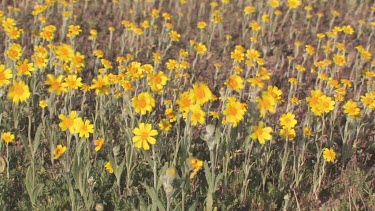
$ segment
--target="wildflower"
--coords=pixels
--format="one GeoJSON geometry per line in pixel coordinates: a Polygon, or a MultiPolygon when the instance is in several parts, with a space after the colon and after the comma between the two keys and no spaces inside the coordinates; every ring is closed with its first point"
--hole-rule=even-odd
{"type": "Polygon", "coordinates": [[[294,127],[297,123],[297,119],[296,121],[295,116],[293,113],[289,112],[288,112],[286,113],[285,113],[281,116],[279,122],[280,120],[280,125],[284,128],[294,128],[294,127]]]}
{"type": "Polygon", "coordinates": [[[360,110],[357,106],[356,102],[352,101],[354,100],[351,100],[351,99],[347,101],[343,107],[344,111],[344,113],[348,115],[350,117],[356,117],[360,115],[360,110]]]}
{"type": "Polygon", "coordinates": [[[179,41],[179,40],[181,36],[179,33],[173,30],[169,32],[169,36],[171,39],[171,40],[176,42],[179,41]]]}
{"type": "Polygon", "coordinates": [[[174,112],[172,108],[168,108],[167,110],[166,108],[165,114],[168,118],[170,122],[174,122],[178,119],[177,118],[175,110],[174,112]]]}
{"type": "Polygon", "coordinates": [[[146,114],[147,111],[151,112],[153,108],[154,106],[155,108],[155,100],[151,94],[147,92],[143,92],[139,94],[139,95],[132,98],[132,107],[135,109],[136,113],[141,113],[142,115],[146,114]]]}
{"type": "Polygon", "coordinates": [[[82,32],[81,27],[78,25],[69,25],[68,30],[68,32],[67,37],[72,38],[73,38],[78,35],[79,35],[80,32],[82,32]]]}
{"type": "Polygon", "coordinates": [[[23,29],[19,29],[19,28],[15,26],[7,29],[5,29],[5,31],[7,35],[10,39],[15,40],[19,38],[20,38],[20,36],[23,31],[23,29]]]}
{"type": "Polygon", "coordinates": [[[183,115],[183,116],[186,120],[190,112],[190,119],[192,123],[192,125],[196,126],[199,122],[202,125],[206,124],[205,123],[205,118],[206,112],[205,112],[201,109],[200,105],[196,104],[192,106],[191,106],[189,112],[185,112],[183,115]]]}
{"type": "Polygon", "coordinates": [[[90,88],[91,89],[95,89],[95,91],[97,94],[106,95],[109,93],[109,79],[108,75],[98,75],[96,79],[93,79],[93,83],[90,88]]]}
{"type": "Polygon", "coordinates": [[[194,47],[194,48],[196,51],[198,55],[204,55],[207,51],[207,47],[202,43],[197,43],[194,47]]]}
{"type": "Polygon", "coordinates": [[[197,23],[197,28],[202,29],[206,28],[207,24],[208,23],[202,21],[197,23]]]}
{"type": "Polygon", "coordinates": [[[13,134],[10,132],[5,132],[1,134],[1,138],[4,142],[8,144],[14,141],[15,137],[14,134],[13,134]]]}
{"type": "Polygon", "coordinates": [[[13,86],[10,87],[8,93],[8,98],[12,100],[14,103],[23,102],[27,100],[30,96],[30,93],[28,85],[24,84],[26,83],[22,81],[15,81],[14,83],[13,81],[13,86]]]}
{"type": "Polygon", "coordinates": [[[242,50],[235,49],[232,53],[231,51],[231,60],[232,58],[234,62],[240,62],[244,60],[244,57],[245,55],[242,50]]]}
{"type": "Polygon", "coordinates": [[[81,137],[89,138],[89,134],[94,132],[94,125],[92,124],[90,124],[90,120],[87,120],[83,121],[82,118],[78,118],[74,121],[75,125],[75,130],[78,134],[79,132],[79,137],[83,138],[81,137]]]}
{"type": "Polygon", "coordinates": [[[60,144],[54,149],[53,155],[54,153],[54,159],[59,159],[65,152],[67,148],[67,147],[60,144]]]}
{"type": "Polygon", "coordinates": [[[293,140],[296,136],[296,133],[294,128],[290,128],[284,127],[280,130],[280,135],[281,137],[289,140],[293,140]]]}
{"type": "Polygon", "coordinates": [[[371,93],[365,93],[365,95],[363,96],[361,96],[361,101],[365,107],[368,107],[372,109],[375,109],[375,94],[371,93]]]}
{"type": "Polygon", "coordinates": [[[111,163],[109,161],[105,163],[105,168],[109,173],[113,173],[114,171],[111,163]]]}
{"type": "Polygon", "coordinates": [[[327,162],[331,162],[333,163],[335,161],[336,157],[336,152],[331,148],[324,148],[323,153],[323,157],[327,162]]]}
{"type": "Polygon", "coordinates": [[[1,64],[0,65],[0,87],[10,84],[10,82],[11,81],[7,80],[13,78],[13,75],[11,69],[5,67],[5,65],[1,64]]]}
{"type": "Polygon", "coordinates": [[[226,115],[226,121],[229,123],[233,124],[234,127],[236,127],[239,121],[240,122],[242,120],[246,111],[246,105],[238,101],[237,100],[235,97],[228,97],[228,99],[223,114],[226,115]]]}
{"type": "Polygon", "coordinates": [[[163,88],[164,84],[165,86],[168,80],[168,77],[164,72],[160,71],[157,73],[150,74],[148,78],[149,82],[148,83],[151,88],[152,91],[157,92],[161,92],[163,88]]]}
{"type": "Polygon", "coordinates": [[[186,91],[181,94],[180,95],[178,100],[176,100],[176,102],[179,106],[179,108],[181,112],[185,112],[189,111],[191,106],[192,106],[193,102],[193,98],[191,93],[186,91]]]}
{"type": "Polygon", "coordinates": [[[320,116],[324,113],[328,113],[334,109],[335,102],[329,97],[325,96],[320,90],[312,90],[311,93],[311,97],[307,97],[306,99],[311,110],[316,116],[320,116]]]}
{"type": "Polygon", "coordinates": [[[255,140],[258,140],[260,144],[265,144],[266,139],[267,140],[271,140],[272,138],[272,134],[271,136],[272,130],[272,128],[270,127],[265,127],[263,121],[259,122],[258,126],[255,126],[254,131],[251,135],[251,138],[255,140]]]}
{"type": "Polygon", "coordinates": [[[193,99],[193,101],[199,105],[201,105],[207,102],[212,99],[213,94],[212,93],[208,86],[204,83],[196,83],[195,85],[194,83],[192,90],[190,91],[192,95],[193,99]]]}
{"type": "Polygon", "coordinates": [[[288,2],[287,3],[289,8],[291,9],[295,9],[301,5],[301,1],[299,0],[288,0],[288,2]]]}
{"type": "Polygon", "coordinates": [[[104,140],[105,139],[102,138],[98,139],[94,141],[94,145],[96,146],[95,149],[95,151],[99,151],[102,147],[104,144],[104,140]]]}
{"type": "Polygon", "coordinates": [[[56,57],[60,60],[64,62],[70,62],[72,59],[74,55],[73,47],[67,44],[62,44],[58,46],[57,46],[54,51],[56,55],[56,57]]]}
{"type": "Polygon", "coordinates": [[[68,117],[63,114],[61,114],[57,117],[62,121],[59,123],[59,127],[63,130],[61,131],[66,131],[68,129],[71,134],[75,133],[75,131],[77,112],[75,111],[71,111],[68,117]]]}
{"type": "Polygon", "coordinates": [[[133,143],[134,143],[136,148],[142,148],[145,150],[149,150],[150,148],[149,144],[153,144],[152,145],[156,143],[156,139],[152,136],[154,136],[158,135],[158,132],[156,130],[152,129],[152,125],[150,124],[140,123],[138,127],[134,128],[133,132],[135,136],[132,139],[133,143]]]}
{"type": "Polygon", "coordinates": [[[279,4],[279,0],[270,0],[269,3],[269,4],[272,8],[276,8],[279,7],[280,3],[279,4]]]}
{"type": "Polygon", "coordinates": [[[231,75],[227,80],[225,83],[228,87],[236,91],[236,92],[240,92],[244,87],[244,82],[242,78],[240,76],[236,75],[231,75]]]}
{"type": "Polygon", "coordinates": [[[313,134],[310,128],[309,127],[305,127],[303,128],[304,136],[308,137],[309,136],[313,136],[313,134]]]}
{"type": "Polygon", "coordinates": [[[251,78],[247,79],[247,83],[248,81],[251,85],[252,86],[262,88],[264,87],[264,83],[261,77],[253,77],[255,78],[251,78]]]}
{"type": "Polygon", "coordinates": [[[193,179],[198,172],[203,166],[203,161],[198,159],[194,157],[190,157],[192,158],[188,158],[188,165],[192,170],[193,168],[193,172],[190,175],[190,179],[193,179]]]}
{"type": "Polygon", "coordinates": [[[334,63],[339,66],[341,67],[346,65],[346,63],[345,56],[340,54],[335,54],[333,58],[334,63]]]}
{"type": "Polygon", "coordinates": [[[48,88],[48,92],[54,92],[58,95],[60,95],[65,92],[67,91],[63,84],[62,79],[63,81],[63,76],[61,75],[59,75],[56,79],[54,75],[50,74],[47,75],[47,81],[46,79],[45,84],[51,86],[48,88]]]}
{"type": "Polygon", "coordinates": [[[62,83],[63,87],[65,87],[69,89],[70,90],[78,90],[78,88],[82,86],[82,79],[81,77],[77,77],[77,75],[70,75],[64,79],[64,83],[62,83]]]}
{"type": "Polygon", "coordinates": [[[44,100],[40,100],[39,102],[39,106],[42,108],[44,108],[48,106],[47,102],[44,100]]]}
{"type": "Polygon", "coordinates": [[[6,54],[10,60],[11,59],[13,61],[20,59],[20,58],[22,54],[22,49],[21,45],[16,43],[12,43],[10,47],[7,49],[6,54]]]}
{"type": "Polygon", "coordinates": [[[305,49],[308,53],[310,55],[314,55],[315,51],[315,48],[314,47],[310,45],[306,45],[305,48],[305,49]]]}
{"type": "Polygon", "coordinates": [[[45,26],[39,34],[40,37],[45,40],[49,42],[53,40],[54,38],[54,32],[56,31],[56,27],[53,25],[47,25],[49,26],[45,26]]]}
{"type": "Polygon", "coordinates": [[[141,63],[137,62],[132,62],[128,65],[126,75],[132,79],[135,80],[141,78],[143,78],[143,73],[144,69],[142,67],[141,63]]]}
{"type": "Polygon", "coordinates": [[[169,121],[166,119],[161,119],[158,125],[161,130],[162,130],[164,134],[167,134],[171,128],[172,126],[170,122],[171,121],[169,121]]]}
{"type": "Polygon", "coordinates": [[[275,111],[276,103],[276,101],[272,96],[268,95],[263,95],[262,97],[258,97],[256,100],[257,103],[260,110],[260,117],[265,117],[266,112],[268,111],[272,113],[276,112],[275,111]]]}
{"type": "Polygon", "coordinates": [[[35,71],[34,70],[34,65],[33,63],[29,63],[28,59],[23,60],[25,61],[18,61],[16,67],[17,71],[18,69],[18,74],[16,75],[24,75],[31,76],[31,72],[35,71]]]}
{"type": "Polygon", "coordinates": [[[94,40],[98,37],[97,36],[98,33],[96,29],[91,29],[89,33],[90,33],[89,40],[94,40]]]}
{"type": "Polygon", "coordinates": [[[267,89],[267,91],[262,93],[262,95],[269,95],[273,97],[276,101],[276,103],[282,102],[281,95],[282,97],[282,92],[278,87],[274,86],[268,86],[267,89]]]}
{"type": "Polygon", "coordinates": [[[256,21],[252,21],[250,24],[250,26],[251,30],[256,32],[260,30],[261,29],[261,25],[257,22],[256,21]]]}

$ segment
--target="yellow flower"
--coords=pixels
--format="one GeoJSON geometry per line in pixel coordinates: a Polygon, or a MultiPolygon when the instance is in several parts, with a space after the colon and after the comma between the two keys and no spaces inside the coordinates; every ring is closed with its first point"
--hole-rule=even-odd
{"type": "Polygon", "coordinates": [[[51,86],[48,88],[48,92],[54,92],[57,94],[55,95],[60,95],[65,92],[68,90],[63,86],[63,81],[62,83],[63,77],[62,75],[59,75],[56,79],[54,75],[50,74],[47,75],[47,81],[46,79],[45,84],[51,86]]]}
{"type": "Polygon", "coordinates": [[[341,67],[346,65],[346,63],[345,56],[340,54],[335,54],[333,58],[334,63],[339,66],[341,67]]]}
{"type": "Polygon", "coordinates": [[[82,118],[78,118],[74,121],[75,123],[75,130],[78,134],[79,132],[79,137],[83,138],[81,137],[89,138],[89,134],[94,132],[94,125],[92,124],[90,124],[90,120],[87,120],[83,121],[82,118]]]}
{"type": "Polygon", "coordinates": [[[63,114],[61,114],[57,117],[62,121],[59,123],[59,127],[63,130],[61,131],[66,131],[68,128],[71,134],[75,133],[76,119],[76,111],[71,111],[68,117],[63,114]]]}
{"type": "Polygon", "coordinates": [[[167,134],[171,128],[172,126],[170,122],[171,121],[169,121],[166,119],[161,119],[158,125],[161,130],[162,130],[164,134],[167,134]]]}
{"type": "Polygon", "coordinates": [[[9,143],[13,142],[15,138],[14,134],[13,134],[10,132],[5,132],[1,134],[1,138],[4,142],[8,144],[9,143]]]}
{"type": "Polygon", "coordinates": [[[268,111],[272,113],[275,113],[276,103],[276,101],[272,96],[268,95],[263,95],[262,97],[258,97],[256,100],[257,103],[260,110],[260,117],[265,117],[266,112],[268,111]]]}
{"type": "Polygon", "coordinates": [[[251,135],[251,138],[255,140],[258,140],[260,144],[265,144],[266,140],[271,140],[272,138],[272,134],[271,136],[272,130],[272,128],[270,127],[265,127],[263,121],[259,122],[258,126],[255,126],[254,131],[251,135]]]}
{"type": "Polygon", "coordinates": [[[236,92],[240,92],[244,87],[244,81],[240,76],[236,75],[231,75],[227,80],[225,83],[229,88],[235,90],[236,92]]]}
{"type": "Polygon", "coordinates": [[[190,110],[190,108],[193,104],[193,98],[191,93],[186,91],[181,94],[180,95],[178,100],[176,100],[176,102],[179,106],[179,110],[182,112],[186,112],[190,110]]]}
{"type": "Polygon", "coordinates": [[[69,25],[68,30],[68,32],[67,37],[72,38],[78,35],[79,35],[80,31],[81,33],[82,31],[79,25],[69,25]]]}
{"type": "Polygon", "coordinates": [[[375,94],[371,93],[367,93],[363,96],[361,96],[361,101],[365,107],[369,107],[371,109],[375,109],[375,94]]]}
{"type": "Polygon", "coordinates": [[[301,1],[299,0],[288,0],[288,7],[292,9],[295,9],[301,5],[301,1]]]}
{"type": "Polygon", "coordinates": [[[108,75],[103,75],[105,76],[99,75],[98,75],[96,79],[93,79],[93,83],[90,88],[91,89],[95,89],[96,94],[106,95],[109,94],[109,79],[108,75]]]}
{"type": "Polygon", "coordinates": [[[47,102],[44,100],[40,100],[39,102],[39,106],[42,108],[44,108],[48,106],[47,102]]]}
{"type": "Polygon", "coordinates": [[[286,138],[291,141],[292,140],[296,137],[296,133],[294,128],[290,128],[284,127],[280,130],[280,135],[281,137],[286,139],[286,138]]]}
{"type": "Polygon", "coordinates": [[[23,61],[18,61],[16,67],[16,68],[18,71],[17,75],[24,75],[31,76],[31,72],[33,72],[35,68],[34,69],[34,65],[33,63],[29,63],[28,59],[26,59],[22,62],[23,61]]]}
{"type": "Polygon", "coordinates": [[[343,107],[344,111],[344,113],[348,115],[350,117],[358,117],[360,114],[360,110],[357,105],[357,103],[350,99],[350,100],[347,101],[343,107]]]}
{"type": "Polygon", "coordinates": [[[280,125],[284,128],[294,128],[294,127],[297,123],[297,119],[296,121],[295,116],[293,113],[289,112],[288,112],[286,113],[285,113],[281,116],[279,122],[280,120],[280,125]]]}
{"type": "Polygon", "coordinates": [[[67,147],[60,144],[61,145],[57,145],[57,146],[54,150],[53,155],[54,153],[54,159],[57,159],[61,157],[65,152],[67,148],[67,147]]]}
{"type": "Polygon", "coordinates": [[[192,170],[193,168],[193,172],[190,175],[190,179],[193,179],[198,172],[203,166],[203,161],[198,159],[194,157],[190,157],[192,158],[188,158],[188,165],[192,170]]]}
{"type": "Polygon", "coordinates": [[[323,151],[323,157],[327,162],[331,162],[333,163],[335,161],[336,157],[336,152],[331,148],[325,148],[323,151]]]}
{"type": "Polygon", "coordinates": [[[132,139],[133,143],[134,143],[136,148],[142,148],[145,150],[149,150],[150,148],[149,144],[153,144],[152,145],[156,143],[156,139],[152,136],[154,136],[158,135],[158,132],[156,130],[152,129],[152,125],[150,124],[140,123],[139,126],[133,129],[133,132],[135,136],[132,139]]]}
{"type": "Polygon", "coordinates": [[[22,81],[15,81],[13,84],[13,86],[9,88],[8,94],[8,98],[12,100],[14,103],[23,102],[27,100],[30,96],[30,94],[29,87],[22,81]]]}
{"type": "Polygon", "coordinates": [[[11,69],[4,67],[6,66],[1,64],[0,67],[0,87],[10,84],[10,81],[7,79],[11,79],[13,76],[11,69]]]}
{"type": "Polygon", "coordinates": [[[111,163],[109,161],[105,163],[105,168],[109,173],[113,173],[114,171],[111,163]]]}
{"type": "Polygon", "coordinates": [[[8,57],[9,58],[13,61],[17,60],[21,57],[22,53],[22,49],[21,45],[16,43],[12,43],[11,45],[6,52],[6,54],[8,57]]]}
{"type": "Polygon", "coordinates": [[[199,105],[202,105],[212,99],[213,95],[211,91],[207,85],[203,83],[197,83],[195,84],[194,84],[192,89],[191,92],[193,99],[193,101],[199,105]]]}
{"type": "Polygon", "coordinates": [[[246,111],[246,105],[238,101],[237,100],[235,97],[228,97],[228,99],[223,114],[226,115],[226,122],[233,124],[233,127],[236,127],[239,121],[240,122],[242,120],[246,111]]]}
{"type": "Polygon", "coordinates": [[[198,55],[202,55],[206,53],[207,51],[207,47],[202,43],[197,43],[194,47],[194,48],[196,51],[198,55]]]}
{"type": "Polygon", "coordinates": [[[102,147],[104,144],[104,139],[102,138],[95,140],[94,144],[96,147],[95,146],[95,151],[99,151],[102,147]]]}
{"type": "Polygon", "coordinates": [[[169,37],[170,37],[172,41],[179,41],[179,40],[181,36],[179,33],[173,30],[169,32],[169,37]]]}
{"type": "Polygon", "coordinates": [[[303,130],[304,134],[306,137],[311,136],[313,136],[313,134],[310,128],[306,127],[304,127],[303,130]]]}
{"type": "MultiPolygon", "coordinates": [[[[202,125],[206,124],[205,123],[205,118],[206,112],[205,112],[201,109],[200,105],[196,104],[190,107],[191,116],[191,119],[192,125],[196,126],[198,123],[202,125]]],[[[189,112],[185,112],[183,115],[184,118],[187,119],[189,112]]]]}
{"type": "Polygon", "coordinates": [[[155,106],[155,100],[151,94],[147,92],[142,92],[137,96],[132,98],[132,107],[135,109],[136,113],[141,113],[143,116],[148,110],[150,113],[155,106]]]}
{"type": "Polygon", "coordinates": [[[148,83],[151,88],[152,91],[157,92],[161,92],[163,88],[164,84],[165,86],[168,80],[169,80],[167,75],[164,72],[160,71],[157,73],[149,74],[148,80],[150,81],[148,83]]]}
{"type": "Polygon", "coordinates": [[[78,90],[82,85],[82,79],[81,77],[77,77],[77,75],[69,75],[69,76],[65,78],[63,84],[62,82],[63,87],[65,87],[69,89],[70,90],[78,90]]]}

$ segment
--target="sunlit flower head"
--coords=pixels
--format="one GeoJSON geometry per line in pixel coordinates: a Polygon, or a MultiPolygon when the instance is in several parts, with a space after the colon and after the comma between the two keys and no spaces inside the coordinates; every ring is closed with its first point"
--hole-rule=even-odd
{"type": "Polygon", "coordinates": [[[335,161],[336,157],[336,152],[331,148],[324,148],[323,153],[323,157],[327,162],[331,162],[333,163],[335,161]]]}
{"type": "Polygon", "coordinates": [[[1,134],[1,138],[4,142],[8,144],[9,143],[13,142],[15,138],[14,134],[13,134],[10,132],[5,132],[1,134]]]}
{"type": "Polygon", "coordinates": [[[272,139],[272,128],[270,127],[265,127],[263,122],[258,122],[260,123],[256,126],[255,126],[253,131],[255,131],[251,134],[251,138],[254,140],[258,140],[260,144],[265,144],[266,141],[272,139]]]}
{"type": "Polygon", "coordinates": [[[11,69],[5,67],[5,65],[0,64],[0,87],[5,86],[10,84],[10,80],[9,79],[13,78],[13,75],[11,69]]]}
{"type": "Polygon", "coordinates": [[[133,131],[134,136],[133,136],[132,140],[135,145],[136,148],[143,148],[144,150],[148,150],[150,149],[150,145],[148,144],[156,144],[156,140],[153,136],[159,135],[158,134],[158,132],[156,130],[152,129],[152,125],[150,124],[140,123],[138,127],[134,128],[133,131]]]}
{"type": "Polygon", "coordinates": [[[211,91],[207,85],[203,83],[197,83],[195,84],[194,84],[192,89],[191,92],[193,100],[193,101],[199,105],[201,105],[211,100],[213,95],[211,91]]]}
{"type": "Polygon", "coordinates": [[[60,144],[58,145],[57,145],[53,152],[54,156],[54,159],[59,159],[65,152],[67,148],[67,147],[60,144]]]}
{"type": "Polygon", "coordinates": [[[26,85],[24,81],[14,81],[12,86],[9,89],[8,94],[8,98],[12,100],[15,103],[24,102],[30,97],[31,93],[30,93],[28,85],[26,85]]]}
{"type": "Polygon", "coordinates": [[[132,106],[135,110],[136,113],[139,113],[143,115],[147,113],[145,112],[151,112],[155,106],[155,100],[151,94],[147,92],[143,92],[139,94],[139,95],[132,98],[132,106]]]}

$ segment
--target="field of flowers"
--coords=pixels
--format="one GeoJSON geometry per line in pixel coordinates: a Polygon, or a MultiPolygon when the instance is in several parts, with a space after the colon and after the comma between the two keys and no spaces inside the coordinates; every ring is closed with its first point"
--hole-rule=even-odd
{"type": "Polygon", "coordinates": [[[371,0],[354,1],[348,0],[260,0],[47,0],[2,0],[0,14],[0,36],[3,41],[0,50],[0,206],[2,210],[258,210],[375,210],[375,56],[375,3],[371,0]]]}

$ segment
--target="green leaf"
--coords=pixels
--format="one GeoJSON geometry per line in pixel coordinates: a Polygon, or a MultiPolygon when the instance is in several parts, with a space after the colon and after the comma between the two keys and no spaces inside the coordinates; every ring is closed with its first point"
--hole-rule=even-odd
{"type": "Polygon", "coordinates": [[[142,184],[143,186],[146,190],[149,196],[151,197],[152,201],[153,207],[156,205],[159,210],[165,210],[165,209],[162,203],[158,197],[157,194],[153,188],[151,188],[145,184],[143,182],[142,184]]]}
{"type": "Polygon", "coordinates": [[[34,143],[33,154],[34,156],[36,152],[40,143],[40,137],[42,129],[42,123],[40,123],[36,131],[36,133],[34,139],[34,143]]]}

